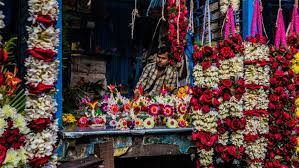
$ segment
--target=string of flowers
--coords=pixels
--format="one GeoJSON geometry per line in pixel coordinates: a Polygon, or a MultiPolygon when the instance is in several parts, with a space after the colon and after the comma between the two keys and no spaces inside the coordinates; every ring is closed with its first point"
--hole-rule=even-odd
{"type": "Polygon", "coordinates": [[[270,113],[270,120],[268,140],[268,153],[266,159],[266,167],[286,167],[291,166],[291,158],[294,153],[294,148],[296,144],[296,137],[291,134],[294,130],[296,121],[294,115],[295,88],[294,81],[294,72],[289,68],[291,64],[290,60],[294,57],[289,51],[283,47],[277,48],[272,47],[270,50],[271,71],[270,84],[270,90],[269,99],[270,101],[268,109],[270,113]]]}
{"type": "Polygon", "coordinates": [[[219,90],[221,91],[221,104],[219,108],[219,115],[217,123],[217,129],[219,137],[218,143],[215,149],[217,153],[219,163],[226,163],[231,162],[234,164],[240,165],[245,151],[244,140],[243,134],[245,129],[246,124],[246,120],[243,115],[243,95],[245,92],[245,85],[243,67],[243,61],[244,47],[242,41],[242,37],[238,34],[236,34],[235,25],[233,15],[233,9],[230,5],[227,14],[225,28],[224,40],[219,42],[217,48],[218,53],[218,57],[220,60],[219,74],[220,78],[219,90]],[[230,29],[232,34],[230,37],[230,29]]]}
{"type": "Polygon", "coordinates": [[[59,62],[56,58],[57,53],[56,49],[59,43],[59,30],[55,27],[58,17],[58,2],[55,0],[50,0],[46,1],[42,0],[29,0],[28,3],[29,8],[28,10],[30,15],[28,19],[31,25],[27,26],[28,38],[27,42],[28,46],[28,57],[25,61],[25,65],[27,69],[27,73],[25,78],[27,87],[26,94],[26,104],[25,109],[26,115],[26,119],[29,123],[30,133],[27,135],[26,148],[28,154],[30,166],[35,168],[40,167],[55,167],[57,160],[56,156],[54,154],[55,144],[57,140],[57,133],[58,129],[57,124],[57,120],[55,120],[55,114],[57,110],[57,104],[55,98],[55,84],[57,80],[59,62]]]}
{"type": "MultiPolygon", "coordinates": [[[[290,50],[294,56],[292,60],[291,61],[292,65],[291,66],[292,71],[295,73],[295,77],[294,81],[296,90],[296,96],[295,105],[296,111],[295,109],[296,119],[296,124],[299,120],[299,93],[297,88],[299,87],[299,51],[298,53],[299,47],[299,28],[298,26],[299,20],[297,20],[298,18],[298,5],[297,7],[298,2],[296,0],[295,3],[293,10],[293,13],[292,20],[289,27],[291,27],[290,30],[288,38],[287,36],[287,41],[290,50]]],[[[295,129],[295,132],[297,137],[296,154],[295,152],[293,156],[294,160],[295,161],[293,162],[298,164],[299,160],[298,161],[299,145],[299,138],[298,134],[299,130],[298,124],[297,124],[295,129]]]]}
{"type": "Polygon", "coordinates": [[[269,114],[267,110],[269,102],[268,97],[269,92],[269,88],[270,68],[268,64],[269,62],[269,47],[265,43],[266,41],[263,36],[257,35],[254,37],[249,37],[245,43],[244,41],[245,51],[245,68],[245,82],[246,92],[244,98],[244,114],[246,117],[246,128],[244,134],[245,145],[246,149],[245,152],[247,156],[248,167],[263,167],[264,160],[266,156],[267,148],[267,141],[266,137],[269,131],[269,114]]]}
{"type": "Polygon", "coordinates": [[[213,160],[214,154],[214,149],[216,145],[218,140],[217,127],[217,117],[218,113],[217,113],[220,102],[218,99],[220,93],[218,89],[213,89],[197,87],[193,87],[193,96],[190,101],[190,104],[192,108],[192,113],[193,123],[195,130],[192,134],[192,139],[197,147],[197,151],[199,156],[199,160],[197,160],[197,165],[205,167],[212,167],[214,164],[213,160]]]}
{"type": "Polygon", "coordinates": [[[181,62],[184,54],[184,50],[186,42],[186,38],[188,25],[188,17],[187,19],[188,11],[185,2],[187,1],[183,0],[168,0],[168,5],[167,9],[168,13],[168,22],[169,26],[168,35],[168,40],[170,41],[171,47],[171,57],[170,61],[171,65],[175,64],[177,62],[181,62]]]}

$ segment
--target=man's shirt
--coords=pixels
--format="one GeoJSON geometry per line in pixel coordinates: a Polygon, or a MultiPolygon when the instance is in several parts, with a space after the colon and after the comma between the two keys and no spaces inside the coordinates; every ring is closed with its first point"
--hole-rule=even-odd
{"type": "Polygon", "coordinates": [[[137,82],[137,87],[142,86],[144,90],[144,92],[149,94],[150,96],[157,95],[159,94],[164,83],[165,84],[169,87],[174,88],[176,88],[177,87],[178,73],[175,67],[169,66],[168,66],[163,70],[162,75],[158,76],[158,71],[156,67],[156,63],[150,63],[144,67],[143,71],[138,83],[137,82]]]}

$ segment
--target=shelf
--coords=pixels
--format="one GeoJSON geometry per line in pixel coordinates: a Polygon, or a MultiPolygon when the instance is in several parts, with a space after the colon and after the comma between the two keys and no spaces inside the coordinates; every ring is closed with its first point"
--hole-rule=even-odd
{"type": "Polygon", "coordinates": [[[143,129],[137,130],[139,129],[127,130],[105,129],[103,128],[91,128],[93,127],[81,128],[77,127],[72,129],[66,129],[60,132],[60,135],[65,139],[74,139],[83,137],[88,136],[111,135],[136,135],[158,134],[181,133],[191,133],[193,129],[194,128],[178,128],[172,129],[165,127],[161,127],[156,127],[152,129],[143,129]]]}

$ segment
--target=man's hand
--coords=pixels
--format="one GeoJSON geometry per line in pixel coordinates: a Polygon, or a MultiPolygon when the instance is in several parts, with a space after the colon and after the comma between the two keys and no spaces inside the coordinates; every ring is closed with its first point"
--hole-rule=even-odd
{"type": "Polygon", "coordinates": [[[134,97],[135,99],[140,97],[140,91],[137,89],[135,89],[134,92],[134,97]]]}

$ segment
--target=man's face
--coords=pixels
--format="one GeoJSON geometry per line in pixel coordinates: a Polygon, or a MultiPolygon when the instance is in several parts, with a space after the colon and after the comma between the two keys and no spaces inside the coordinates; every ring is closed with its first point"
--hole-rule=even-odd
{"type": "Polygon", "coordinates": [[[156,60],[157,58],[156,62],[158,67],[163,68],[161,67],[166,67],[168,64],[169,63],[168,56],[169,53],[167,52],[165,53],[158,54],[156,60]]]}

